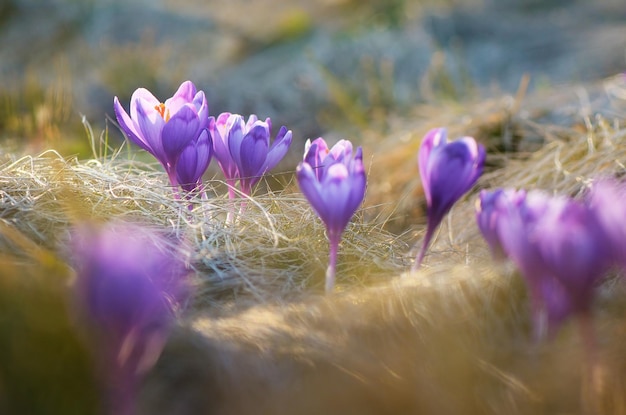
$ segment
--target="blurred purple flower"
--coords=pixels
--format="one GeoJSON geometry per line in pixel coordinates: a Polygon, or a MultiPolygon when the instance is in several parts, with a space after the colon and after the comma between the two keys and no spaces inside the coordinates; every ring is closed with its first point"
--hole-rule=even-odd
{"type": "Polygon", "coordinates": [[[124,109],[116,96],[114,100],[114,108],[116,116],[121,128],[130,140],[153,155],[164,166],[171,184],[176,189],[179,183],[177,179],[177,165],[180,155],[192,142],[197,140],[204,134],[204,130],[208,127],[208,105],[204,92],[196,90],[195,85],[190,81],[184,81],[173,96],[162,103],[151,93],[143,88],[136,89],[131,98],[130,109],[130,117],[124,109]]]}
{"type": "Polygon", "coordinates": [[[590,208],[595,214],[599,222],[605,231],[610,244],[611,250],[615,264],[626,270],[626,185],[613,179],[604,178],[594,182],[588,195],[587,201],[590,208]]]}
{"type": "Polygon", "coordinates": [[[187,297],[186,283],[187,271],[182,257],[176,254],[167,240],[160,233],[147,230],[137,225],[125,223],[112,223],[99,228],[92,225],[79,227],[72,233],[71,252],[77,276],[75,284],[76,303],[89,332],[94,336],[93,342],[99,367],[108,396],[107,401],[111,413],[124,415],[133,413],[137,383],[142,375],[153,366],[160,354],[175,319],[175,311],[187,297]]]}
{"type": "Polygon", "coordinates": [[[564,197],[553,197],[539,191],[529,191],[524,198],[522,192],[507,190],[500,193],[496,200],[492,218],[496,236],[503,250],[519,268],[529,287],[536,337],[542,337],[547,332],[553,331],[572,314],[589,314],[595,284],[606,274],[611,262],[611,253],[606,235],[595,214],[587,205],[564,197]]]}
{"type": "MultiPolygon", "coordinates": [[[[227,183],[232,187],[237,179],[239,181],[241,190],[245,195],[250,195],[254,186],[266,172],[275,167],[286,154],[292,141],[292,132],[282,125],[274,141],[270,147],[271,125],[271,120],[259,121],[256,115],[251,115],[245,124],[242,115],[226,113],[222,113],[217,119],[210,118],[209,127],[213,142],[214,154],[225,176],[227,183]]],[[[229,192],[230,198],[234,197],[234,192],[229,192]]]]}
{"type": "Polygon", "coordinates": [[[491,250],[493,257],[498,260],[506,257],[498,233],[497,225],[500,211],[510,203],[515,203],[523,199],[526,195],[524,191],[517,191],[513,189],[497,189],[494,191],[481,190],[476,205],[476,219],[478,227],[491,250]]]}
{"type": "Polygon", "coordinates": [[[461,198],[476,182],[482,173],[486,154],[483,146],[470,137],[464,137],[452,142],[446,142],[446,129],[438,128],[429,131],[422,141],[418,156],[419,170],[427,203],[427,229],[422,248],[412,268],[415,270],[420,266],[431,239],[438,226],[457,200],[461,198]]]}
{"type": "Polygon", "coordinates": [[[353,147],[350,141],[342,140],[337,143],[329,150],[323,138],[318,138],[313,143],[307,142],[304,159],[299,165],[296,172],[298,182],[302,192],[310,203],[313,209],[325,224],[330,247],[330,258],[326,278],[326,292],[333,290],[338,246],[343,232],[364,198],[366,187],[366,176],[362,160],[362,150],[359,146],[354,154],[353,147]]]}

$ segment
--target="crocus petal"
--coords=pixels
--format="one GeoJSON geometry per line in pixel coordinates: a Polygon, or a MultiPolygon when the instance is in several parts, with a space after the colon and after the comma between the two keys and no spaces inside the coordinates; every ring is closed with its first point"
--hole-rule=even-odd
{"type": "Polygon", "coordinates": [[[163,119],[159,117],[154,117],[150,118],[146,112],[144,106],[140,105],[136,105],[137,121],[141,135],[150,148],[153,155],[158,160],[165,166],[167,166],[168,158],[163,149],[162,136],[162,130],[165,123],[163,119]]]}
{"type": "Polygon", "coordinates": [[[279,132],[267,154],[267,157],[263,167],[263,173],[274,168],[284,157],[287,153],[291,144],[292,138],[292,132],[287,130],[285,126],[282,126],[279,132]]]}
{"type": "Polygon", "coordinates": [[[263,125],[255,125],[246,135],[243,140],[241,145],[239,165],[239,170],[242,180],[246,180],[250,183],[258,181],[263,173],[263,169],[268,151],[268,144],[267,131],[263,125]]]}
{"type": "Polygon", "coordinates": [[[245,125],[243,119],[240,115],[234,114],[228,119],[227,127],[228,135],[228,146],[232,159],[238,167],[239,171],[241,168],[241,154],[242,142],[245,136],[245,125]]]}
{"type": "Polygon", "coordinates": [[[564,285],[567,289],[574,307],[578,310],[585,310],[589,307],[593,292],[593,287],[598,280],[603,277],[610,265],[611,258],[610,243],[594,214],[587,206],[579,202],[562,198],[554,198],[549,210],[539,219],[537,227],[546,233],[537,241],[548,271],[564,285]]]}
{"type": "Polygon", "coordinates": [[[211,117],[209,123],[209,129],[212,141],[213,149],[213,153],[226,179],[230,180],[238,177],[238,171],[236,165],[232,159],[228,145],[228,133],[223,126],[226,121],[224,115],[226,114],[221,114],[217,121],[211,117]]]}
{"type": "Polygon", "coordinates": [[[184,148],[193,140],[197,139],[200,133],[200,123],[197,114],[191,107],[186,105],[180,108],[163,127],[162,134],[162,146],[170,166],[175,166],[177,159],[184,148]]]}
{"type": "Polygon", "coordinates": [[[301,190],[313,209],[324,222],[325,218],[329,216],[329,212],[330,206],[328,206],[327,202],[323,195],[324,193],[323,189],[320,183],[317,179],[311,166],[306,163],[301,163],[297,166],[296,174],[299,186],[301,190]]]}
{"type": "Polygon", "coordinates": [[[587,203],[599,224],[603,229],[610,245],[609,248],[613,257],[613,262],[626,270],[626,185],[613,179],[605,179],[595,181],[587,198],[587,203]]]}
{"type": "Polygon", "coordinates": [[[138,120],[138,116],[137,109],[140,104],[144,108],[144,114],[154,111],[154,108],[160,104],[160,102],[151,92],[144,88],[139,88],[131,95],[130,108],[130,117],[134,120],[138,120]]]}
{"type": "Polygon", "coordinates": [[[152,153],[152,149],[149,144],[137,130],[135,123],[130,117],[124,109],[120,103],[117,96],[114,99],[114,109],[118,123],[128,138],[133,142],[145,150],[152,153]]]}
{"type": "MultiPolygon", "coordinates": [[[[176,113],[186,104],[194,102],[196,98],[196,88],[194,84],[190,81],[185,81],[180,85],[178,89],[171,98],[167,99],[164,104],[169,109],[171,113],[176,113]]],[[[202,97],[205,95],[202,93],[202,97]]]]}
{"type": "Polygon", "coordinates": [[[477,178],[475,161],[477,157],[463,141],[455,141],[431,153],[431,157],[428,162],[429,175],[430,203],[428,207],[428,216],[436,226],[459,198],[471,187],[477,178]]]}
{"type": "Polygon", "coordinates": [[[325,142],[322,138],[318,138],[312,144],[309,140],[305,146],[305,152],[303,160],[305,163],[309,164],[315,173],[317,180],[320,181],[322,180],[324,171],[323,162],[329,154],[329,150],[325,142]]]}
{"type": "Polygon", "coordinates": [[[198,140],[192,140],[182,152],[176,165],[177,179],[185,191],[190,192],[194,190],[201,181],[202,176],[208,167],[211,159],[212,147],[211,140],[207,130],[203,130],[198,140]]]}
{"type": "Polygon", "coordinates": [[[431,199],[431,184],[430,175],[431,171],[428,167],[431,154],[434,149],[446,144],[446,139],[447,133],[445,128],[437,128],[429,131],[425,136],[422,141],[418,155],[418,166],[424,192],[426,198],[429,203],[431,199]]]}
{"type": "Polygon", "coordinates": [[[314,168],[320,167],[322,164],[322,160],[324,160],[330,151],[324,139],[320,137],[312,142],[308,139],[305,145],[305,150],[303,160],[314,168]]]}
{"type": "Polygon", "coordinates": [[[347,140],[340,140],[331,148],[329,152],[329,156],[333,161],[338,162],[343,162],[344,159],[351,157],[353,148],[351,142],[347,140]]]}
{"type": "Polygon", "coordinates": [[[498,231],[498,222],[502,216],[501,213],[502,207],[508,203],[519,204],[519,201],[525,197],[525,192],[512,189],[498,189],[494,191],[481,190],[476,208],[476,219],[478,227],[491,250],[493,257],[497,259],[502,259],[506,256],[498,231]]]}

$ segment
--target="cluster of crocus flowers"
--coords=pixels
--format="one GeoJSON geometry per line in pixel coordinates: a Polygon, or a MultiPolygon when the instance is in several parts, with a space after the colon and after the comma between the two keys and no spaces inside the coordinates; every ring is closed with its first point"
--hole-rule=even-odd
{"type": "Polygon", "coordinates": [[[510,189],[481,192],[477,209],[477,219],[479,228],[494,253],[511,258],[528,284],[536,338],[541,338],[557,329],[570,315],[577,315],[586,319],[589,315],[595,286],[616,262],[617,256],[613,247],[624,243],[611,238],[612,227],[624,230],[616,221],[603,221],[603,217],[612,216],[615,210],[602,202],[610,185],[601,184],[598,188],[594,188],[585,200],[576,200],[562,196],[552,196],[537,190],[527,192],[510,189]]]}
{"type": "Polygon", "coordinates": [[[311,142],[307,141],[303,160],[298,166],[296,173],[298,182],[301,190],[311,205],[313,209],[325,224],[329,245],[329,263],[326,274],[325,288],[327,292],[331,292],[334,286],[337,256],[338,249],[342,234],[364,198],[366,187],[366,176],[362,160],[362,150],[360,146],[354,152],[351,142],[346,140],[339,141],[330,150],[322,137],[311,142]]]}
{"type": "Polygon", "coordinates": [[[464,137],[451,142],[447,142],[445,128],[437,128],[429,131],[422,140],[418,156],[418,165],[423,189],[427,204],[427,227],[422,247],[412,268],[414,272],[421,264],[435,231],[445,216],[456,202],[474,185],[482,173],[486,153],[484,147],[476,142],[473,137],[464,137]]]}
{"type": "Polygon", "coordinates": [[[137,390],[141,376],[154,365],[161,352],[175,319],[175,313],[185,299],[187,272],[184,259],[171,248],[172,243],[161,233],[128,223],[113,222],[103,226],[85,225],[74,230],[71,243],[71,254],[76,273],[74,291],[76,308],[86,329],[96,360],[96,366],[105,394],[106,413],[118,415],[129,415],[134,413],[137,390]]]}
{"type": "Polygon", "coordinates": [[[258,119],[257,115],[251,115],[246,123],[240,114],[221,113],[215,120],[212,116],[209,122],[209,128],[213,143],[214,154],[229,186],[229,198],[234,198],[234,188],[237,181],[239,181],[240,191],[247,196],[251,195],[252,190],[264,174],[276,166],[286,155],[292,140],[292,132],[283,125],[279,130],[272,144],[270,145],[272,121],[268,118],[264,121],[258,119]]]}
{"type": "Polygon", "coordinates": [[[120,127],[131,141],[154,156],[162,164],[175,191],[181,186],[185,191],[193,191],[201,185],[201,179],[211,160],[212,148],[211,139],[208,132],[209,116],[208,104],[203,91],[197,91],[195,85],[190,81],[184,81],[174,95],[164,102],[160,102],[153,94],[144,88],[137,89],[132,95],[130,105],[130,116],[124,109],[116,96],[114,100],[114,110],[120,127]]]}
{"type": "Polygon", "coordinates": [[[208,104],[203,91],[197,91],[192,81],[185,81],[171,98],[162,103],[144,88],[139,88],[131,95],[130,116],[121,105],[118,98],[114,97],[114,110],[120,127],[131,141],[152,154],[163,166],[176,195],[180,186],[188,195],[202,188],[202,178],[214,154],[229,186],[229,198],[234,198],[235,185],[238,180],[242,194],[251,195],[254,187],[265,173],[275,167],[287,153],[292,139],[292,132],[282,125],[271,145],[271,119],[261,120],[251,114],[247,122],[239,114],[223,113],[216,118],[209,117],[208,104]]]}

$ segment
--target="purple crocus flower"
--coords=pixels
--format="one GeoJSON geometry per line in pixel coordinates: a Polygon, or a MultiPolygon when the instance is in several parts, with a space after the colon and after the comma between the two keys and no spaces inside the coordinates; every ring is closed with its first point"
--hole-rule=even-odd
{"type": "Polygon", "coordinates": [[[585,204],[563,197],[553,197],[539,191],[531,191],[526,193],[507,190],[494,194],[493,225],[487,234],[497,240],[505,253],[519,268],[529,287],[536,338],[543,337],[545,332],[553,331],[571,314],[585,315],[589,313],[593,294],[593,287],[609,268],[611,256],[606,236],[593,211],[585,204]]]}
{"type": "Polygon", "coordinates": [[[543,233],[538,243],[548,272],[556,277],[565,287],[570,297],[575,312],[587,313],[590,308],[595,284],[606,274],[611,265],[612,256],[611,245],[604,229],[601,225],[595,213],[586,204],[569,199],[554,198],[555,200],[547,211],[539,220],[537,231],[543,233]]]}
{"type": "MultiPolygon", "coordinates": [[[[214,154],[225,176],[227,183],[232,187],[237,179],[239,180],[241,192],[247,195],[252,194],[252,189],[265,173],[275,167],[286,154],[292,141],[292,132],[282,125],[274,141],[270,146],[271,126],[271,120],[259,121],[256,115],[251,115],[246,123],[241,115],[228,113],[223,113],[216,119],[210,119],[209,127],[213,140],[214,154]]],[[[234,197],[234,192],[229,192],[230,198],[234,197]]]]}
{"type": "Polygon", "coordinates": [[[422,248],[412,268],[414,271],[420,266],[429,244],[436,229],[457,200],[467,192],[476,182],[482,173],[486,154],[483,146],[470,137],[464,137],[452,142],[446,142],[446,129],[438,128],[429,131],[422,141],[418,157],[419,169],[427,205],[427,229],[422,248]]]}
{"type": "Polygon", "coordinates": [[[307,142],[304,159],[297,167],[296,175],[301,190],[311,205],[313,209],[325,224],[329,241],[329,265],[327,270],[325,288],[327,292],[331,292],[334,286],[337,253],[342,234],[354,214],[364,199],[366,184],[366,176],[362,160],[362,150],[360,146],[354,153],[351,141],[341,140],[329,150],[323,138],[318,138],[313,143],[307,142]]]}
{"type": "Polygon", "coordinates": [[[543,236],[539,227],[540,220],[551,209],[560,209],[559,205],[565,202],[563,198],[555,199],[544,193],[537,191],[531,191],[524,197],[499,199],[499,215],[497,223],[497,231],[504,250],[520,271],[528,286],[536,339],[544,337],[545,333],[560,324],[572,310],[569,299],[562,285],[549,270],[538,240],[543,236]]]}
{"type": "Polygon", "coordinates": [[[177,163],[182,152],[188,147],[191,142],[200,140],[208,126],[208,106],[204,91],[196,91],[195,85],[190,81],[184,81],[173,96],[162,103],[154,95],[144,88],[137,89],[132,95],[130,105],[130,116],[124,109],[116,96],[114,100],[114,108],[116,116],[121,128],[130,140],[153,155],[163,166],[174,189],[179,185],[177,177],[177,163]]]}
{"type": "Polygon", "coordinates": [[[92,336],[99,370],[107,396],[108,412],[117,415],[129,415],[133,413],[138,383],[142,375],[153,366],[160,354],[175,318],[175,312],[186,296],[185,284],[187,272],[183,259],[165,245],[172,245],[159,233],[129,223],[111,223],[100,228],[92,225],[79,227],[72,234],[71,253],[77,276],[75,284],[76,304],[92,336]]]}

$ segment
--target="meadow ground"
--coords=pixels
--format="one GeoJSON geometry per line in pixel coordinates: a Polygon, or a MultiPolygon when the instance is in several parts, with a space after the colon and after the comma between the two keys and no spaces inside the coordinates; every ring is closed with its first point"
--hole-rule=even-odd
{"type": "Polygon", "coordinates": [[[595,178],[624,175],[623,79],[621,75],[593,84],[529,95],[503,96],[487,101],[415,109],[430,116],[393,120],[393,132],[381,140],[363,140],[369,182],[365,204],[347,230],[340,248],[337,291],[328,297],[322,294],[328,247],[323,229],[287,172],[275,178],[282,186],[281,190],[259,190],[249,201],[247,211],[230,224],[224,220],[232,205],[218,176],[206,182],[214,195],[207,200],[192,200],[193,210],[174,198],[159,167],[138,161],[123,148],[103,156],[104,143],[92,136],[96,157],[84,160],[65,158],[51,150],[36,156],[5,155],[0,174],[2,186],[2,298],[3,377],[0,386],[0,403],[11,413],[43,413],[52,406],[62,413],[82,413],[97,401],[85,350],[63,303],[72,277],[66,244],[69,229],[77,223],[118,218],[165,230],[189,242],[189,261],[194,270],[193,295],[156,366],[145,380],[140,400],[142,413],[339,413],[444,413],[495,414],[626,413],[623,347],[625,282],[612,274],[601,284],[593,312],[598,341],[596,373],[588,380],[586,356],[574,323],[566,324],[555,337],[539,344],[531,340],[526,288],[511,264],[494,263],[473,219],[478,189],[500,187],[537,188],[580,198],[595,178]],[[422,134],[435,125],[447,125],[452,135],[472,134],[488,148],[487,170],[476,187],[455,206],[438,234],[422,268],[412,275],[408,272],[423,231],[423,202],[415,158],[422,134]]]}
{"type": "Polygon", "coordinates": [[[24,35],[0,9],[0,28],[8,40],[0,50],[8,87],[0,89],[0,376],[0,414],[103,414],[93,355],[69,300],[76,275],[70,264],[69,233],[76,224],[122,220],[167,232],[171,239],[185,241],[181,252],[192,270],[191,293],[156,365],[142,380],[137,411],[142,414],[626,414],[626,301],[626,286],[620,273],[612,273],[598,286],[592,316],[596,342],[591,351],[573,318],[552,337],[541,342],[533,341],[527,290],[519,273],[510,262],[495,262],[474,221],[478,191],[504,187],[539,189],[580,199],[598,177],[623,178],[626,160],[626,78],[621,74],[605,77],[623,65],[623,21],[619,1],[576,2],[577,7],[543,6],[541,2],[447,2],[384,2],[372,1],[359,8],[349,1],[295,2],[279,14],[256,3],[247,14],[268,17],[269,26],[257,31],[257,19],[240,20],[234,6],[207,14],[202,2],[97,3],[75,3],[66,14],[51,6],[46,13],[33,13],[30,2],[15,0],[6,15],[28,14],[31,23],[49,19],[55,35],[45,39],[60,44],[65,54],[57,61],[46,58],[47,43],[24,35]],[[140,84],[170,94],[172,84],[190,76],[213,96],[216,108],[269,115],[302,133],[278,171],[267,176],[233,222],[225,219],[236,208],[214,163],[205,177],[209,199],[176,200],[161,166],[121,140],[116,125],[96,125],[103,112],[111,114],[112,95],[130,94],[140,84]],[[321,133],[331,142],[346,137],[363,146],[368,185],[364,204],[346,230],[340,246],[335,293],[323,295],[328,248],[324,227],[301,194],[293,175],[305,137],[321,133]],[[440,228],[419,272],[409,272],[425,228],[425,204],[416,162],[422,136],[433,127],[447,127],[450,138],[471,135],[487,148],[486,170],[475,187],[456,204],[440,228]],[[69,90],[52,77],[57,62],[72,81],[69,90]],[[169,33],[142,37],[141,25],[168,28],[169,33]],[[84,104],[87,114],[98,114],[93,128],[75,115],[84,104]],[[149,11],[137,27],[126,24],[134,15],[135,6],[149,11]],[[22,43],[38,45],[35,54],[22,43]]]}

